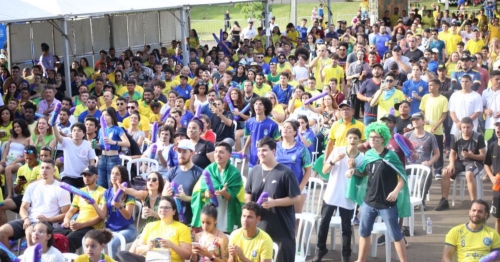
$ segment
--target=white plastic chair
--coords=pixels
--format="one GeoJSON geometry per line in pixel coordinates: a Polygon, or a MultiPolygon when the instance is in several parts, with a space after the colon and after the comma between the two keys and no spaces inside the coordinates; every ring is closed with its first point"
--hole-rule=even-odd
{"type": "Polygon", "coordinates": [[[247,179],[246,177],[242,175],[241,177],[242,177],[243,185],[244,189],[246,187],[247,179]]]}
{"type": "Polygon", "coordinates": [[[249,156],[245,157],[247,158],[239,159],[242,162],[238,163],[235,161],[238,160],[238,159],[234,158],[229,159],[231,160],[231,164],[235,166],[237,169],[239,164],[240,165],[239,170],[241,175],[243,176],[245,171],[245,167],[246,161],[248,157],[249,156]]]}
{"type": "Polygon", "coordinates": [[[76,260],[78,257],[78,255],[77,254],[69,253],[62,253],[63,256],[67,262],[71,262],[76,260]]]}
{"type": "MultiPolygon", "coordinates": [[[[414,236],[415,219],[414,208],[415,207],[423,204],[423,194],[425,190],[425,183],[429,176],[431,172],[430,168],[426,166],[417,164],[418,165],[407,165],[406,168],[408,176],[408,185],[410,192],[410,201],[412,206],[411,211],[411,215],[409,219],[410,236],[414,236]]],[[[420,208],[422,222],[424,232],[426,229],[425,212],[423,208],[420,208]]]]}
{"type": "MultiPolygon", "coordinates": [[[[457,185],[456,187],[457,180],[459,180],[460,184],[460,200],[464,202],[465,186],[466,181],[465,172],[460,172],[462,173],[457,174],[452,186],[453,190],[452,197],[452,206],[455,206],[456,192],[457,185]]],[[[477,192],[476,191],[477,197],[476,195],[477,199],[481,199],[484,197],[483,188],[483,184],[482,177],[484,173],[484,168],[482,169],[480,173],[475,176],[477,192]]]]}
{"type": "Polygon", "coordinates": [[[136,230],[140,229],[139,228],[139,224],[141,219],[142,207],[142,202],[137,200],[135,202],[135,206],[133,212],[133,216],[136,220],[136,230]]]}
{"type": "Polygon", "coordinates": [[[386,243],[385,242],[386,258],[386,262],[391,262],[391,256],[392,240],[387,233],[387,228],[381,217],[378,217],[378,221],[374,224],[371,234],[371,240],[372,244],[371,251],[371,256],[373,257],[377,257],[377,240],[380,234],[381,235],[385,235],[385,239],[386,243]]]}
{"type": "MultiPolygon", "coordinates": [[[[326,183],[322,180],[320,178],[310,177],[308,183],[306,194],[306,198],[301,215],[307,216],[314,221],[314,222],[311,228],[306,229],[313,231],[316,225],[316,232],[319,232],[319,222],[321,218],[321,205],[322,207],[324,189],[326,188],[326,183]]],[[[309,253],[306,254],[309,255],[309,253]]]]}
{"type": "Polygon", "coordinates": [[[277,256],[279,251],[279,247],[277,243],[273,242],[273,257],[272,261],[274,262],[277,261],[277,256]]]}
{"type": "Polygon", "coordinates": [[[140,158],[136,159],[132,159],[127,162],[127,169],[129,173],[129,180],[132,181],[131,177],[132,173],[133,164],[135,164],[135,168],[137,176],[142,176],[145,180],[147,176],[150,172],[158,171],[160,166],[157,160],[155,160],[147,158],[140,158]]]}
{"type": "Polygon", "coordinates": [[[302,214],[295,214],[295,218],[299,220],[299,225],[297,230],[296,239],[295,262],[306,262],[306,258],[309,251],[310,240],[314,226],[315,220],[313,217],[302,214]]]}
{"type": "MultiPolygon", "coordinates": [[[[339,231],[340,239],[342,236],[342,221],[339,212],[340,212],[338,207],[335,213],[335,214],[331,219],[329,227],[331,231],[331,238],[332,250],[335,250],[336,242],[336,229],[340,230],[339,231]]],[[[353,226],[351,222],[352,237],[351,235],[351,245],[352,251],[353,253],[357,253],[357,247],[356,243],[354,226],[353,226]]],[[[357,205],[354,210],[353,216],[352,219],[356,218],[357,205]]]]}

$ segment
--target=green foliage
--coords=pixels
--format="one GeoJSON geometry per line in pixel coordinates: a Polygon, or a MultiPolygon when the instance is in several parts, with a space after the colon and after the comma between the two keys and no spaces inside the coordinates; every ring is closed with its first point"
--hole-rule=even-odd
{"type": "Polygon", "coordinates": [[[244,16],[246,19],[250,18],[258,20],[263,19],[262,12],[265,11],[265,6],[263,2],[250,2],[248,3],[241,3],[235,4],[235,7],[240,10],[240,11],[244,16]]]}

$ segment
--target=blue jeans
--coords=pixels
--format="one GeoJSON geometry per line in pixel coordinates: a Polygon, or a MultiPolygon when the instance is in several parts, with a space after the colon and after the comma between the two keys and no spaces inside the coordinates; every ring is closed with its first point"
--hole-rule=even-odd
{"type": "Polygon", "coordinates": [[[102,187],[107,188],[111,187],[110,178],[111,171],[113,167],[117,165],[121,165],[121,160],[118,155],[109,156],[101,155],[101,156],[98,163],[98,175],[97,184],[102,187]]]}
{"type": "Polygon", "coordinates": [[[377,117],[376,116],[372,116],[364,115],[363,120],[365,126],[367,126],[371,123],[377,121],[377,117]]]}
{"type": "MultiPolygon", "coordinates": [[[[117,232],[115,233],[118,233],[124,236],[126,243],[130,243],[134,241],[136,237],[137,233],[136,229],[133,224],[130,224],[129,226],[124,229],[117,232]]],[[[112,251],[111,254],[109,254],[111,258],[115,259],[115,256],[119,250],[117,249],[119,248],[121,243],[119,239],[115,237],[114,236],[110,243],[112,251]]]]}
{"type": "Polygon", "coordinates": [[[396,206],[390,208],[382,209],[378,209],[374,208],[363,202],[361,209],[361,216],[359,228],[359,235],[362,237],[370,237],[375,221],[378,216],[381,216],[383,220],[386,225],[387,229],[386,233],[392,240],[396,242],[400,241],[403,237],[401,230],[399,226],[398,211],[396,206]]]}

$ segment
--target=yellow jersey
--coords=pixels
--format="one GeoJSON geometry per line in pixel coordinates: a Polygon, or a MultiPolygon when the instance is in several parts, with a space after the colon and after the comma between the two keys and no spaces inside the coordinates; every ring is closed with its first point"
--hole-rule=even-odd
{"type": "MultiPolygon", "coordinates": [[[[389,114],[390,110],[390,109],[394,107],[394,104],[401,102],[405,100],[405,97],[402,91],[396,89],[393,95],[387,99],[383,99],[383,94],[381,95],[380,96],[377,102],[378,107],[377,118],[379,121],[384,115],[389,114]]],[[[399,116],[399,111],[395,109],[395,116],[399,116]]]]}
{"type": "Polygon", "coordinates": [[[291,73],[292,71],[292,67],[290,63],[289,62],[285,62],[285,63],[282,67],[278,62],[277,67],[277,71],[278,75],[284,71],[287,70],[291,73]]]}
{"type": "Polygon", "coordinates": [[[495,26],[491,24],[489,25],[488,26],[488,30],[490,33],[490,38],[489,36],[490,41],[495,37],[500,40],[500,26],[495,26]]]}
{"type": "Polygon", "coordinates": [[[10,130],[12,129],[12,125],[13,121],[10,121],[8,125],[0,125],[0,131],[3,131],[5,134],[5,136],[1,138],[0,139],[1,142],[4,143],[8,141],[11,136],[10,130]]]}
{"type": "MultiPolygon", "coordinates": [[[[140,121],[138,127],[138,129],[144,132],[149,132],[150,130],[150,125],[149,118],[141,114],[140,115],[140,121]]],[[[121,126],[127,129],[130,127],[130,117],[127,117],[122,121],[121,126]]]]}
{"type": "Polygon", "coordinates": [[[271,86],[265,83],[263,83],[261,88],[257,87],[255,83],[254,86],[253,92],[259,96],[262,97],[267,93],[270,92],[272,92],[272,90],[271,86]]]}
{"type": "Polygon", "coordinates": [[[485,43],[483,39],[479,39],[478,41],[473,40],[475,39],[471,39],[466,43],[465,48],[466,50],[471,51],[469,52],[473,55],[479,52],[481,52],[482,47],[486,46],[485,45],[485,43]]]}
{"type": "MultiPolygon", "coordinates": [[[[425,112],[425,120],[429,121],[429,125],[424,125],[424,130],[430,133],[432,128],[441,118],[443,113],[448,111],[448,102],[447,98],[442,95],[437,96],[439,97],[434,97],[429,94],[427,94],[422,97],[421,102],[419,109],[425,112]]],[[[435,135],[443,135],[443,124],[441,124],[434,132],[435,135]]]]}
{"type": "MultiPolygon", "coordinates": [[[[142,119],[142,115],[144,116],[149,120],[154,114],[153,110],[152,110],[150,105],[146,104],[146,102],[142,100],[139,100],[138,102],[139,106],[139,110],[141,117],[141,121],[142,119]]],[[[163,107],[164,103],[160,101],[157,102],[161,104],[161,107],[163,107]]]]}
{"type": "Polygon", "coordinates": [[[457,261],[464,262],[476,262],[493,251],[500,249],[500,236],[494,229],[484,225],[479,231],[471,231],[467,223],[453,227],[447,234],[445,240],[445,244],[455,247],[457,261]]]}
{"type": "Polygon", "coordinates": [[[364,129],[365,128],[364,124],[360,121],[356,120],[353,117],[350,123],[345,123],[342,118],[338,121],[334,122],[330,130],[329,139],[334,141],[334,146],[336,147],[343,146],[347,146],[347,139],[346,134],[348,130],[352,128],[356,128],[359,129],[362,135],[361,140],[363,141],[365,140],[364,129]]]}
{"type": "MultiPolygon", "coordinates": [[[[128,92],[127,86],[125,85],[120,87],[116,90],[116,94],[119,96],[124,96],[122,95],[128,92]]],[[[142,95],[144,90],[142,86],[136,85],[134,89],[134,91],[136,91],[140,93],[142,95]]]]}
{"type": "Polygon", "coordinates": [[[450,32],[451,33],[448,33],[444,39],[442,39],[445,43],[447,54],[450,54],[457,51],[457,44],[462,41],[462,37],[460,35],[456,34],[454,34],[450,32]]]}
{"type": "MultiPolygon", "coordinates": [[[[79,209],[79,214],[75,222],[87,222],[94,218],[98,216],[98,215],[93,206],[88,203],[84,199],[77,195],[74,195],[73,201],[71,206],[79,209]]],[[[99,186],[93,191],[89,191],[87,187],[81,188],[81,190],[88,193],[95,201],[98,205],[105,204],[104,199],[105,188],[99,186]]],[[[101,229],[104,225],[104,221],[100,222],[92,227],[96,229],[101,229]]]]}
{"type": "MultiPolygon", "coordinates": [[[[185,225],[177,221],[175,221],[170,224],[166,224],[161,221],[149,222],[146,226],[145,226],[141,236],[142,243],[147,243],[151,240],[158,238],[169,240],[175,245],[179,246],[181,242],[188,244],[191,244],[191,232],[189,228],[185,225]]],[[[177,253],[170,249],[172,262],[183,262],[184,260],[177,253]]]]}
{"type": "Polygon", "coordinates": [[[173,80],[169,81],[164,81],[166,86],[162,91],[162,93],[166,95],[168,99],[168,94],[171,90],[181,84],[180,83],[180,82],[173,80]]]}
{"type": "MultiPolygon", "coordinates": [[[[330,58],[324,59],[318,58],[318,59],[313,68],[313,70],[312,70],[317,84],[321,83],[321,67],[324,65],[331,65],[331,60],[330,58]]],[[[322,90],[322,85],[321,88],[322,90]]]]}
{"type": "MultiPolygon", "coordinates": [[[[231,233],[229,241],[229,246],[234,245],[238,246],[242,251],[245,257],[253,261],[261,261],[265,259],[272,259],[273,253],[273,242],[270,236],[265,232],[263,230],[257,229],[257,234],[252,238],[246,238],[244,235],[243,229],[237,229],[231,233]]],[[[237,261],[240,261],[237,257],[237,261]]]]}
{"type": "Polygon", "coordinates": [[[339,65],[332,67],[332,65],[329,65],[325,66],[322,72],[322,74],[324,77],[323,85],[328,85],[330,79],[334,78],[337,79],[337,90],[340,91],[341,83],[341,79],[345,78],[344,77],[344,69],[339,65]]]}
{"type": "MultiPolygon", "coordinates": [[[[76,262],[87,262],[91,260],[87,254],[83,254],[79,256],[73,261],[76,262]]],[[[106,262],[115,262],[115,260],[114,260],[107,255],[102,253],[101,260],[104,260],[106,262]]]]}

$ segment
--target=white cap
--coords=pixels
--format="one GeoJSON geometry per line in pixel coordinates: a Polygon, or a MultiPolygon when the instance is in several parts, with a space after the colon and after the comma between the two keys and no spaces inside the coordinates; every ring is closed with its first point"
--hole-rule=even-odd
{"type": "Polygon", "coordinates": [[[7,58],[4,54],[0,54],[0,59],[6,59],[7,58]]]}
{"type": "Polygon", "coordinates": [[[187,139],[182,139],[184,140],[180,140],[177,146],[177,148],[182,149],[188,150],[195,151],[195,147],[191,140],[187,139]]]}

